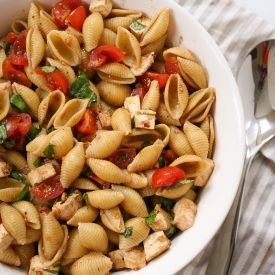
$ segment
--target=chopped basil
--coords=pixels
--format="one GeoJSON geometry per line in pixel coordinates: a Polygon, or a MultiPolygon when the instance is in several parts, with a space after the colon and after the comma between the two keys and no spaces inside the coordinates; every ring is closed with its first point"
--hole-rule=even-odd
{"type": "Polygon", "coordinates": [[[58,264],[54,266],[54,267],[59,269],[43,269],[44,271],[54,274],[59,274],[59,273],[61,270],[61,266],[62,265],[58,264]]]}
{"type": "Polygon", "coordinates": [[[119,235],[122,235],[126,238],[130,237],[132,235],[133,227],[132,225],[131,227],[129,227],[125,228],[125,231],[119,235]]]}
{"type": "Polygon", "coordinates": [[[133,29],[137,30],[141,30],[147,27],[145,26],[147,25],[144,25],[138,22],[137,20],[133,19],[132,20],[132,25],[133,29]]]}
{"type": "Polygon", "coordinates": [[[11,177],[15,179],[20,181],[24,181],[26,179],[25,175],[21,173],[18,171],[12,170],[10,174],[10,178],[11,177]]]}
{"type": "Polygon", "coordinates": [[[7,133],[6,126],[4,122],[1,122],[0,125],[0,144],[2,144],[7,137],[7,133]]]}
{"type": "Polygon", "coordinates": [[[38,128],[37,128],[32,124],[27,134],[28,139],[31,140],[35,139],[38,135],[40,133],[41,129],[40,127],[38,128]]]}
{"type": "Polygon", "coordinates": [[[85,165],[82,171],[83,174],[89,177],[92,172],[92,171],[88,165],[85,165]]]}
{"type": "Polygon", "coordinates": [[[177,228],[176,227],[172,225],[172,226],[165,231],[164,230],[164,234],[165,234],[167,238],[170,238],[177,232],[177,228]]]}
{"type": "Polygon", "coordinates": [[[86,205],[89,206],[89,202],[88,195],[86,192],[83,196],[83,198],[85,202],[86,205]]]}
{"type": "Polygon", "coordinates": [[[174,220],[175,215],[176,214],[171,212],[170,214],[171,220],[174,220]]]}
{"type": "Polygon", "coordinates": [[[162,154],[161,154],[158,160],[159,167],[162,168],[166,166],[166,162],[165,159],[162,154]]]}
{"type": "Polygon", "coordinates": [[[33,164],[36,168],[40,166],[42,160],[40,159],[42,158],[37,158],[33,163],[33,164]]]}
{"type": "Polygon", "coordinates": [[[43,152],[48,159],[53,159],[54,152],[53,147],[54,145],[50,143],[49,144],[45,149],[43,152]]]}
{"type": "Polygon", "coordinates": [[[131,159],[131,156],[128,154],[122,151],[121,152],[120,150],[119,155],[125,157],[129,159],[131,159]]]}
{"type": "Polygon", "coordinates": [[[85,73],[81,71],[79,71],[76,81],[71,84],[69,88],[69,95],[74,98],[87,98],[88,100],[88,108],[91,104],[92,103],[97,101],[97,96],[89,87],[89,81],[85,73]]]}
{"type": "Polygon", "coordinates": [[[161,204],[161,206],[165,211],[170,212],[171,212],[171,210],[173,207],[175,203],[173,200],[159,196],[158,199],[159,197],[159,201],[161,204]]]}
{"type": "Polygon", "coordinates": [[[145,221],[148,225],[152,225],[155,221],[155,219],[157,215],[157,214],[156,210],[152,210],[149,215],[145,220],[145,221]]]}
{"type": "Polygon", "coordinates": [[[194,182],[194,180],[190,179],[183,179],[185,180],[181,180],[176,183],[176,184],[169,188],[177,188],[181,186],[181,185],[190,184],[194,182]]]}
{"type": "Polygon", "coordinates": [[[29,113],[29,110],[26,104],[20,95],[13,94],[10,99],[10,103],[19,109],[21,112],[25,113],[29,113]]]}
{"type": "Polygon", "coordinates": [[[51,127],[46,130],[47,134],[48,134],[56,130],[53,126],[51,127]]]}
{"type": "Polygon", "coordinates": [[[3,142],[4,147],[8,149],[12,149],[15,145],[15,140],[13,139],[8,139],[3,142]]]}
{"type": "Polygon", "coordinates": [[[71,187],[67,189],[65,190],[67,191],[65,191],[68,197],[73,195],[75,191],[75,188],[71,187]]]}
{"type": "Polygon", "coordinates": [[[10,48],[12,44],[5,41],[3,41],[3,46],[5,53],[6,57],[9,57],[10,48]]]}
{"type": "Polygon", "coordinates": [[[141,150],[142,149],[146,147],[151,145],[150,141],[147,140],[143,142],[141,146],[141,150]]]}
{"type": "Polygon", "coordinates": [[[135,116],[133,116],[133,118],[131,120],[131,125],[132,129],[135,128],[135,116]]]}
{"type": "Polygon", "coordinates": [[[29,185],[27,182],[24,187],[18,196],[15,201],[19,201],[25,198],[29,200],[30,202],[34,197],[32,193],[30,193],[29,189],[29,185]]]}
{"type": "Polygon", "coordinates": [[[45,66],[41,67],[41,70],[44,72],[48,73],[52,72],[57,68],[54,66],[45,66]]]}

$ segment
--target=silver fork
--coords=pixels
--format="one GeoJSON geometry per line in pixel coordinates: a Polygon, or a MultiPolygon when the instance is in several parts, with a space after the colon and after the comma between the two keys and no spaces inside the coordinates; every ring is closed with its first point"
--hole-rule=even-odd
{"type": "MultiPolygon", "coordinates": [[[[250,104],[251,106],[244,106],[246,126],[246,156],[244,162],[243,171],[240,184],[235,199],[229,212],[221,228],[213,249],[209,262],[206,275],[225,275],[230,273],[232,258],[236,243],[242,208],[245,185],[249,172],[250,166],[256,154],[269,140],[275,136],[275,111],[274,111],[263,117],[258,119],[255,118],[254,113],[256,108],[256,104],[254,104],[254,93],[250,96],[250,104]],[[252,107],[251,103],[253,104],[252,110],[248,110],[252,107]]],[[[248,88],[246,83],[238,83],[239,89],[242,93],[248,88]]],[[[250,69],[251,67],[251,58],[250,60],[250,69]]],[[[249,60],[245,60],[247,61],[249,66],[249,60]]],[[[242,104],[245,104],[244,99],[242,104]]],[[[250,75],[252,78],[252,71],[250,75]]]]}

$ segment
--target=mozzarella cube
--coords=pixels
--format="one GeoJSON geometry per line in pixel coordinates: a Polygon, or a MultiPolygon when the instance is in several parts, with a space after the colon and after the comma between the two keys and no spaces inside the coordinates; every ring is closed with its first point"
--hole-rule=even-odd
{"type": "Polygon", "coordinates": [[[146,266],[146,259],[144,251],[144,249],[142,246],[138,246],[129,250],[125,250],[123,251],[125,266],[127,268],[129,268],[137,271],[138,270],[146,266]]]}
{"type": "Polygon", "coordinates": [[[47,163],[31,171],[27,174],[27,178],[32,187],[56,175],[56,171],[52,163],[47,163]]]}
{"type": "Polygon", "coordinates": [[[39,255],[35,255],[37,256],[32,257],[30,261],[30,267],[28,275],[47,275],[58,274],[59,267],[57,266],[44,266],[42,263],[39,255]],[[48,270],[50,271],[47,271],[48,270]]]}
{"type": "Polygon", "coordinates": [[[130,30],[133,35],[134,35],[139,41],[143,33],[146,28],[146,26],[148,26],[150,23],[151,21],[152,20],[144,16],[141,17],[136,20],[138,22],[137,24],[133,23],[130,26],[130,30]],[[143,29],[142,26],[135,26],[139,24],[138,23],[143,25],[145,26],[143,29]]]}
{"type": "Polygon", "coordinates": [[[112,8],[112,1],[108,0],[92,0],[90,3],[89,9],[91,13],[95,12],[99,12],[102,16],[104,18],[108,16],[111,12],[112,8]]]}
{"type": "Polygon", "coordinates": [[[153,129],[155,128],[156,112],[149,110],[141,110],[136,112],[134,117],[135,123],[135,127],[138,128],[153,129]]]}
{"type": "Polygon", "coordinates": [[[171,224],[170,219],[171,221],[170,214],[165,211],[166,210],[161,209],[160,205],[158,203],[155,207],[156,216],[154,221],[153,224],[149,225],[154,231],[164,231],[170,228],[171,224]]]}
{"type": "Polygon", "coordinates": [[[154,52],[152,52],[146,55],[141,57],[141,59],[140,66],[137,68],[130,67],[131,70],[135,76],[139,76],[145,73],[151,66],[154,62],[154,52]]]}
{"type": "Polygon", "coordinates": [[[9,164],[4,162],[0,162],[0,178],[7,177],[9,174],[10,176],[10,173],[12,169],[12,168],[9,164]]]}
{"type": "Polygon", "coordinates": [[[124,102],[124,106],[130,113],[132,119],[135,116],[136,112],[140,111],[140,97],[137,95],[133,96],[131,96],[126,98],[124,102]]]}
{"type": "Polygon", "coordinates": [[[3,224],[0,224],[0,246],[2,250],[4,250],[8,248],[13,240],[15,239],[8,233],[3,224]]]}
{"type": "Polygon", "coordinates": [[[116,251],[112,251],[108,253],[108,255],[110,258],[113,264],[112,270],[113,268],[113,270],[117,270],[124,269],[125,268],[124,255],[122,250],[114,250],[116,251]]]}

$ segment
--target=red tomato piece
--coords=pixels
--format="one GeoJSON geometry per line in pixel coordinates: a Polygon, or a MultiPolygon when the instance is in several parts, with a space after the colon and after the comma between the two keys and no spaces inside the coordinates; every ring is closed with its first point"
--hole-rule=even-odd
{"type": "Polygon", "coordinates": [[[42,68],[38,68],[34,71],[36,71],[36,73],[46,77],[47,81],[46,86],[53,91],[58,89],[64,93],[66,95],[68,91],[68,82],[65,76],[57,69],[56,69],[52,72],[45,72],[40,69],[42,68]]]}
{"type": "Polygon", "coordinates": [[[18,139],[22,138],[27,135],[28,132],[31,126],[32,122],[30,115],[25,113],[17,113],[15,114],[11,114],[7,115],[6,120],[6,122],[7,136],[13,139],[18,139]]]}
{"type": "Polygon", "coordinates": [[[79,6],[69,14],[69,15],[65,20],[65,25],[73,28],[78,31],[81,31],[83,24],[87,16],[87,14],[85,9],[83,6],[79,6]]]}
{"type": "Polygon", "coordinates": [[[61,194],[63,193],[65,189],[63,187],[60,181],[60,175],[57,175],[43,182],[37,186],[30,188],[30,191],[34,196],[43,200],[48,200],[56,198],[61,194]]]}
{"type": "Polygon", "coordinates": [[[53,10],[53,15],[56,22],[61,26],[65,28],[66,27],[65,20],[70,14],[70,13],[78,7],[82,5],[82,1],[80,0],[62,0],[55,4],[53,10]]]}
{"type": "Polygon", "coordinates": [[[177,57],[169,57],[165,62],[165,70],[167,74],[177,74],[181,75],[180,69],[179,69],[177,57]]]}
{"type": "Polygon", "coordinates": [[[136,149],[134,148],[120,148],[113,154],[107,158],[105,159],[113,163],[119,167],[121,169],[126,169],[129,164],[133,161],[136,155],[136,149]]]}
{"type": "Polygon", "coordinates": [[[148,90],[151,82],[151,81],[156,80],[157,80],[159,84],[159,88],[160,90],[164,88],[168,80],[170,75],[168,74],[163,74],[150,71],[148,71],[142,75],[137,77],[138,81],[145,87],[146,87],[148,90]]]}
{"type": "Polygon", "coordinates": [[[93,134],[95,133],[97,129],[96,122],[96,115],[92,110],[88,109],[87,109],[84,114],[80,121],[75,125],[76,130],[82,133],[87,134],[93,134]]]}
{"type": "Polygon", "coordinates": [[[166,150],[163,152],[163,156],[166,161],[167,161],[168,165],[174,161],[174,160],[178,158],[178,157],[174,151],[172,150],[166,150]]]}
{"type": "Polygon", "coordinates": [[[159,169],[155,172],[154,173],[152,177],[152,183],[153,187],[157,188],[160,187],[170,187],[176,184],[178,181],[186,179],[186,175],[184,171],[177,167],[168,166],[159,169]]]}
{"type": "Polygon", "coordinates": [[[124,60],[125,59],[125,55],[119,48],[109,45],[101,45],[103,46],[99,46],[93,50],[92,51],[90,55],[90,61],[87,66],[89,68],[96,68],[101,66],[105,64],[105,63],[116,62],[120,62],[124,60]]]}
{"type": "Polygon", "coordinates": [[[11,61],[13,64],[23,66],[28,65],[28,62],[26,50],[26,42],[27,30],[25,30],[18,34],[18,35],[11,47],[10,50],[9,56],[11,61]]]}
{"type": "Polygon", "coordinates": [[[6,42],[9,43],[13,44],[15,41],[17,37],[18,36],[14,33],[12,32],[9,32],[5,39],[6,42]]]}
{"type": "Polygon", "coordinates": [[[32,83],[27,77],[23,71],[19,70],[18,66],[14,65],[11,61],[10,58],[6,58],[3,62],[2,66],[3,76],[12,83],[16,82],[22,85],[29,87],[31,87],[32,83]]]}
{"type": "Polygon", "coordinates": [[[17,139],[14,139],[15,143],[14,147],[11,149],[15,150],[19,150],[18,151],[23,149],[25,145],[25,137],[17,139]]]}
{"type": "Polygon", "coordinates": [[[103,189],[109,189],[110,187],[110,183],[105,181],[101,179],[92,172],[91,173],[88,177],[91,179],[92,179],[98,183],[102,188],[103,189]]]}
{"type": "Polygon", "coordinates": [[[136,87],[138,88],[134,88],[131,93],[130,96],[133,96],[138,95],[140,97],[140,101],[141,103],[148,90],[144,87],[136,87]]]}

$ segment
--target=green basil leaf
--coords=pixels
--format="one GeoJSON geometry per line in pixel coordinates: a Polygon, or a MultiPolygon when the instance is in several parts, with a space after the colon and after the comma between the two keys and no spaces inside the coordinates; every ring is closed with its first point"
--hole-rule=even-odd
{"type": "Polygon", "coordinates": [[[37,158],[33,163],[33,164],[36,168],[40,166],[42,159],[41,158],[37,158]]]}
{"type": "Polygon", "coordinates": [[[125,152],[121,151],[120,150],[119,155],[125,157],[129,159],[131,159],[131,156],[125,152]]]}
{"type": "Polygon", "coordinates": [[[86,192],[83,196],[83,200],[84,199],[86,205],[89,206],[88,194],[86,192]]]}
{"type": "Polygon", "coordinates": [[[173,200],[159,196],[158,199],[159,197],[159,201],[161,204],[161,206],[165,211],[170,212],[171,212],[171,210],[173,207],[175,203],[173,200]]]}
{"type": "Polygon", "coordinates": [[[165,159],[162,154],[161,154],[158,160],[159,167],[162,168],[166,166],[166,162],[165,159]]]}
{"type": "Polygon", "coordinates": [[[147,140],[143,142],[141,146],[141,150],[142,149],[146,147],[151,145],[150,141],[147,140]]]}
{"type": "Polygon", "coordinates": [[[46,130],[47,134],[48,134],[56,130],[53,126],[47,129],[46,130]]]}
{"type": "Polygon", "coordinates": [[[3,41],[3,46],[5,53],[6,57],[9,57],[10,48],[12,44],[5,41],[3,41]]]}
{"type": "Polygon", "coordinates": [[[26,179],[25,175],[21,173],[18,171],[12,170],[10,174],[10,178],[11,177],[15,179],[20,181],[24,181],[26,179]]]}
{"type": "Polygon", "coordinates": [[[53,159],[54,152],[53,147],[54,146],[53,144],[49,143],[49,145],[45,148],[43,152],[48,159],[53,159]]]}
{"type": "Polygon", "coordinates": [[[54,66],[45,66],[41,67],[41,70],[44,72],[48,73],[52,72],[57,68],[54,66]]]}
{"type": "Polygon", "coordinates": [[[190,179],[183,179],[185,180],[181,180],[177,182],[176,183],[176,184],[171,187],[168,188],[177,188],[181,186],[181,185],[190,184],[194,182],[194,180],[190,179]]]}
{"type": "Polygon", "coordinates": [[[32,124],[27,134],[28,139],[31,140],[35,139],[37,137],[41,130],[41,127],[37,128],[32,124]]]}
{"type": "Polygon", "coordinates": [[[152,225],[155,221],[155,219],[157,215],[157,214],[156,210],[152,210],[149,215],[145,220],[145,221],[148,225],[152,225]]]}
{"type": "Polygon", "coordinates": [[[0,144],[3,144],[4,141],[7,137],[7,133],[6,126],[4,122],[1,122],[0,125],[0,144]]]}
{"type": "Polygon", "coordinates": [[[20,95],[13,94],[10,99],[10,103],[19,109],[21,112],[25,113],[29,113],[29,110],[26,104],[20,95]]]}
{"type": "Polygon", "coordinates": [[[132,20],[132,25],[133,29],[137,30],[141,30],[147,27],[145,26],[147,25],[144,25],[138,22],[137,20],[133,19],[132,20]]]}
{"type": "Polygon", "coordinates": [[[133,230],[133,226],[125,228],[125,231],[119,235],[122,235],[126,238],[130,237],[132,234],[133,230]]]}
{"type": "Polygon", "coordinates": [[[176,227],[172,225],[172,226],[165,231],[164,230],[164,234],[165,234],[167,238],[170,238],[177,232],[177,228],[176,227]]]}
{"type": "Polygon", "coordinates": [[[133,130],[135,127],[135,116],[133,116],[133,118],[131,120],[131,126],[133,130]]]}
{"type": "Polygon", "coordinates": [[[88,165],[85,165],[82,171],[82,173],[88,177],[89,177],[92,172],[92,171],[88,165]]]}
{"type": "Polygon", "coordinates": [[[15,140],[13,139],[8,139],[3,142],[4,147],[8,149],[12,149],[15,145],[15,140]]]}
{"type": "Polygon", "coordinates": [[[87,98],[88,100],[88,108],[91,104],[92,103],[97,101],[97,96],[89,87],[89,81],[85,73],[81,71],[79,71],[76,81],[71,84],[69,88],[69,95],[74,98],[81,98],[79,99],[87,98]]]}
{"type": "Polygon", "coordinates": [[[65,191],[68,197],[73,195],[75,190],[76,189],[72,187],[68,187],[70,188],[66,189],[66,191],[65,191]]]}
{"type": "Polygon", "coordinates": [[[26,182],[25,186],[19,194],[15,201],[19,201],[23,199],[28,196],[30,192],[29,189],[29,184],[27,183],[26,182]]]}
{"type": "Polygon", "coordinates": [[[175,214],[176,213],[170,213],[171,220],[174,220],[175,214]]]}

